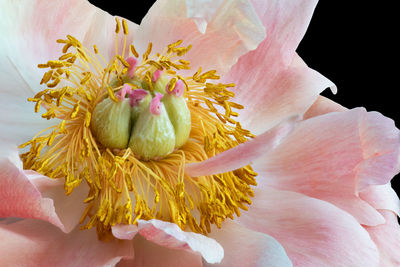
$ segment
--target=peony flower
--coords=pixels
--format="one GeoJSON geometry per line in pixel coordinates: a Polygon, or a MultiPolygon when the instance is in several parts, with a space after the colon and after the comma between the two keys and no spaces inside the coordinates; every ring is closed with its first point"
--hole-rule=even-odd
{"type": "Polygon", "coordinates": [[[0,266],[361,266],[399,266],[399,200],[389,182],[399,170],[399,132],[391,120],[378,113],[359,108],[349,110],[319,95],[327,87],[336,90],[332,82],[307,66],[295,51],[308,25],[317,1],[308,0],[232,1],[158,0],[139,25],[109,15],[83,0],[31,1],[0,1],[1,63],[0,200],[0,266]]]}

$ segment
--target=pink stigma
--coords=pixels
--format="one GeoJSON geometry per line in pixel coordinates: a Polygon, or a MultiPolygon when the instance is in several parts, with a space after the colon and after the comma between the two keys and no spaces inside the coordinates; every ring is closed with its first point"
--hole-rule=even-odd
{"type": "Polygon", "coordinates": [[[184,92],[185,86],[182,80],[177,80],[176,84],[175,85],[173,90],[171,91],[168,90],[168,86],[167,84],[166,90],[168,94],[173,94],[178,97],[180,97],[182,96],[184,92]]]}
{"type": "Polygon", "coordinates": [[[129,76],[132,80],[134,76],[134,72],[137,64],[137,59],[131,56],[132,57],[129,57],[125,59],[128,64],[129,64],[128,73],[129,76]]]}
{"type": "Polygon", "coordinates": [[[128,84],[124,84],[120,91],[118,92],[117,97],[121,100],[123,100],[125,98],[126,94],[130,95],[132,90],[130,86],[128,84]]]}
{"type": "Polygon", "coordinates": [[[163,72],[164,71],[160,70],[157,69],[153,74],[152,78],[152,82],[157,82],[157,81],[160,77],[163,72]]]}
{"type": "Polygon", "coordinates": [[[148,92],[146,90],[142,89],[137,89],[132,91],[131,91],[129,95],[130,101],[130,105],[131,107],[138,106],[143,99],[144,98],[148,95],[148,92]]]}
{"type": "Polygon", "coordinates": [[[160,101],[163,96],[162,94],[158,93],[156,93],[155,97],[151,100],[150,107],[150,112],[155,115],[160,115],[161,113],[161,107],[162,103],[160,101]]]}

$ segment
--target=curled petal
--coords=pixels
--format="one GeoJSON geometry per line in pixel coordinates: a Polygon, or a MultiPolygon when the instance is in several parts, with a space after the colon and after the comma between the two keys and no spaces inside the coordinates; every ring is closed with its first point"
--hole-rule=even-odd
{"type": "Polygon", "coordinates": [[[240,168],[251,163],[263,155],[264,155],[278,146],[283,139],[292,131],[296,124],[298,117],[294,116],[286,120],[272,129],[256,137],[255,138],[217,155],[207,160],[197,163],[191,163],[186,165],[185,172],[189,175],[193,177],[216,174],[226,172],[240,168]]]}
{"type": "Polygon", "coordinates": [[[316,117],[300,122],[297,127],[284,141],[281,145],[262,159],[256,162],[255,169],[263,179],[258,179],[259,184],[269,185],[279,189],[299,192],[309,196],[328,201],[334,204],[355,216],[360,223],[368,225],[376,225],[384,222],[383,217],[370,205],[358,197],[359,191],[364,189],[366,185],[387,184],[398,171],[398,161],[400,149],[399,142],[399,131],[395,127],[393,121],[375,112],[368,112],[359,108],[348,111],[331,113],[316,117]]]}
{"type": "Polygon", "coordinates": [[[122,225],[114,226],[112,230],[114,236],[120,239],[132,239],[138,233],[146,239],[161,246],[168,248],[179,249],[199,254],[209,263],[216,263],[222,260],[224,253],[223,248],[214,240],[203,235],[190,232],[184,232],[175,224],[154,219],[149,221],[139,220],[138,223],[138,227],[134,225],[122,225]]]}
{"type": "Polygon", "coordinates": [[[81,266],[113,266],[123,258],[132,258],[134,253],[131,242],[117,240],[106,242],[102,242],[98,241],[97,236],[94,230],[83,231],[76,229],[69,234],[65,234],[55,227],[45,222],[28,219],[6,225],[0,222],[0,250],[3,256],[0,259],[0,266],[41,266],[45,267],[58,266],[68,267],[81,266]]]}
{"type": "Polygon", "coordinates": [[[249,212],[245,212],[238,219],[238,223],[255,231],[261,232],[272,236],[282,245],[294,266],[329,266],[333,263],[337,266],[378,266],[379,256],[377,248],[365,229],[349,214],[329,203],[294,192],[276,190],[266,187],[257,187],[255,191],[255,201],[249,208],[249,212]]]}
{"type": "Polygon", "coordinates": [[[64,192],[62,180],[52,180],[35,172],[29,171],[22,171],[9,161],[3,159],[0,164],[0,195],[3,202],[0,206],[0,217],[32,218],[47,221],[58,227],[65,232],[70,232],[78,223],[84,208],[83,201],[85,197],[86,187],[79,188],[68,198],[64,192]]]}
{"type": "Polygon", "coordinates": [[[21,218],[33,218],[47,221],[55,225],[64,231],[66,230],[55,211],[53,199],[43,198],[38,190],[21,170],[20,170],[8,160],[2,160],[0,163],[0,198],[2,199],[2,203],[0,206],[0,218],[14,217],[21,218]]]}

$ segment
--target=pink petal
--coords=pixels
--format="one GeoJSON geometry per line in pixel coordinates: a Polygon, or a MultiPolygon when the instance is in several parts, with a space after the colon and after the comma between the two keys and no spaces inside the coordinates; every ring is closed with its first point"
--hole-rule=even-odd
{"type": "MultiPolygon", "coordinates": [[[[92,45],[97,44],[100,51],[107,59],[114,55],[114,48],[115,24],[114,17],[83,0],[55,0],[50,2],[43,0],[22,0],[20,1],[1,1],[0,6],[0,31],[5,38],[0,38],[0,78],[1,82],[0,99],[0,112],[8,115],[0,117],[0,125],[6,125],[0,133],[0,139],[6,140],[11,143],[18,144],[25,142],[38,132],[57,122],[54,120],[48,121],[33,112],[34,105],[26,100],[41,89],[40,82],[45,70],[37,68],[37,64],[56,59],[61,55],[62,44],[56,43],[56,39],[65,38],[67,34],[73,35],[92,51],[92,45]]],[[[131,30],[127,41],[132,41],[134,32],[137,26],[132,23],[128,22],[131,30]]]]}
{"type": "Polygon", "coordinates": [[[359,194],[360,198],[367,202],[376,209],[382,209],[389,210],[395,213],[400,216],[400,202],[399,198],[396,193],[390,185],[392,184],[388,183],[384,185],[372,185],[368,187],[359,194]]]}
{"type": "Polygon", "coordinates": [[[236,95],[235,101],[246,107],[240,111],[241,119],[244,128],[251,130],[255,134],[259,134],[269,129],[281,121],[285,118],[296,115],[302,115],[316,100],[320,92],[327,88],[335,85],[317,72],[307,67],[296,54],[291,65],[283,67],[273,65],[273,61],[279,59],[260,60],[266,57],[265,52],[259,47],[255,52],[251,52],[242,57],[239,61],[232,69],[228,75],[223,78],[225,82],[233,82],[237,85],[233,90],[236,95]],[[281,70],[277,73],[273,73],[277,68],[281,70]]]}
{"type": "Polygon", "coordinates": [[[254,164],[254,169],[263,178],[258,180],[259,184],[272,186],[278,189],[299,192],[309,196],[328,201],[355,216],[361,224],[374,225],[383,223],[383,217],[370,205],[358,197],[358,191],[370,184],[387,184],[398,171],[399,145],[399,132],[395,127],[393,121],[375,112],[368,113],[363,109],[359,108],[344,112],[331,113],[316,117],[300,122],[297,127],[282,143],[279,147],[254,164]]]}
{"type": "Polygon", "coordinates": [[[306,112],[303,117],[303,119],[308,119],[313,117],[318,116],[332,112],[337,112],[344,111],[348,110],[348,109],[333,101],[327,98],[319,95],[317,99],[313,104],[306,112]]]}
{"type": "Polygon", "coordinates": [[[55,225],[64,231],[66,231],[55,211],[53,200],[47,198],[43,198],[38,190],[29,180],[24,173],[17,168],[9,160],[1,160],[0,165],[0,198],[2,202],[0,206],[0,218],[12,217],[25,218],[33,218],[47,221],[55,225]]]}
{"type": "Polygon", "coordinates": [[[76,229],[69,234],[65,234],[55,227],[45,222],[27,219],[11,224],[4,224],[0,222],[0,249],[2,257],[0,259],[0,266],[37,266],[46,267],[61,266],[65,267],[84,266],[115,266],[116,263],[123,258],[130,258],[134,255],[132,245],[130,242],[115,240],[108,242],[100,242],[97,238],[95,230],[83,230],[76,229]]]}
{"type": "Polygon", "coordinates": [[[183,45],[193,45],[192,50],[184,57],[191,62],[193,73],[201,66],[203,70],[216,69],[220,75],[227,71],[237,60],[241,55],[256,48],[259,43],[265,38],[265,30],[257,16],[253,7],[248,1],[241,1],[237,0],[229,1],[203,1],[199,0],[175,1],[159,0],[152,7],[142,21],[135,36],[135,45],[139,53],[145,52],[149,42],[153,42],[153,52],[162,52],[166,46],[179,40],[184,40],[183,45]]]}
{"type": "Polygon", "coordinates": [[[193,253],[201,255],[208,263],[216,263],[221,261],[224,255],[223,248],[214,240],[203,235],[190,232],[184,232],[175,224],[154,219],[149,221],[139,220],[137,228],[135,225],[120,225],[112,227],[114,236],[120,239],[132,239],[138,233],[146,239],[161,246],[168,248],[184,250],[193,253]]]}
{"type": "Polygon", "coordinates": [[[381,214],[385,217],[386,223],[382,225],[371,227],[364,227],[369,233],[372,239],[376,244],[379,250],[380,256],[380,266],[385,267],[400,266],[400,253],[399,255],[400,247],[400,227],[395,214],[389,211],[381,210],[381,214]]]}
{"type": "Polygon", "coordinates": [[[69,196],[65,196],[63,188],[63,184],[61,180],[55,181],[33,172],[26,172],[22,171],[9,161],[3,159],[0,164],[0,198],[2,202],[0,206],[0,217],[34,218],[50,222],[65,232],[69,232],[77,225],[84,208],[83,199],[87,190],[83,187],[78,189],[69,196]],[[38,178],[33,179],[36,175],[38,178]]]}
{"type": "Polygon", "coordinates": [[[185,172],[189,175],[193,177],[216,174],[226,172],[240,168],[251,163],[258,158],[277,147],[280,143],[293,129],[299,117],[291,117],[272,129],[246,142],[204,161],[197,163],[191,163],[186,165],[185,172]]]}
{"type": "Polygon", "coordinates": [[[196,255],[190,252],[178,249],[174,249],[161,246],[149,241],[142,237],[143,236],[138,235],[133,241],[134,246],[134,250],[135,256],[133,260],[123,260],[117,264],[117,267],[161,267],[177,267],[179,266],[202,267],[202,259],[200,255],[196,255]]]}
{"type": "Polygon", "coordinates": [[[54,180],[47,177],[39,174],[33,171],[25,171],[27,178],[31,180],[31,181],[40,193],[43,198],[47,198],[52,200],[57,215],[61,221],[67,233],[73,230],[79,223],[79,221],[87,205],[83,202],[89,191],[88,186],[83,182],[76,188],[74,190],[71,194],[67,196],[64,189],[64,180],[60,179],[54,180]],[[34,175],[35,179],[32,179],[34,175]]]}
{"type": "Polygon", "coordinates": [[[221,229],[213,229],[209,236],[216,239],[223,246],[225,253],[223,261],[219,264],[213,265],[209,264],[205,264],[205,266],[225,267],[238,266],[242,267],[267,266],[280,266],[278,267],[292,266],[291,262],[282,246],[273,238],[270,236],[259,232],[255,232],[234,222],[228,220],[223,223],[221,229]]]}
{"type": "Polygon", "coordinates": [[[258,15],[266,28],[267,38],[260,44],[256,50],[248,53],[240,58],[223,80],[227,82],[234,82],[237,86],[233,89],[236,94],[236,101],[246,107],[241,113],[244,119],[243,126],[251,130],[256,134],[260,134],[275,125],[284,118],[297,114],[303,114],[315,101],[321,91],[328,87],[336,90],[334,84],[317,72],[309,68],[300,58],[295,51],[307,28],[318,0],[302,0],[298,1],[286,0],[275,0],[269,1],[253,0],[252,2],[258,15]]]}
{"type": "Polygon", "coordinates": [[[254,202],[249,208],[249,212],[244,212],[238,220],[241,225],[248,227],[254,231],[265,233],[272,236],[282,245],[294,266],[331,266],[334,262],[334,266],[378,266],[379,256],[376,246],[367,233],[352,216],[342,210],[327,202],[305,196],[294,192],[280,191],[266,187],[256,187],[254,202]]]}

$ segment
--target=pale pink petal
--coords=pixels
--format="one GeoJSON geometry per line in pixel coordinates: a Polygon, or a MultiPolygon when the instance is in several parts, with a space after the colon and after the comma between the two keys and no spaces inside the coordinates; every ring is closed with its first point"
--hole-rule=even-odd
{"type": "Polygon", "coordinates": [[[256,187],[254,202],[250,207],[248,212],[243,212],[242,216],[238,218],[239,223],[253,230],[271,235],[282,245],[294,266],[338,266],[378,266],[379,258],[378,250],[365,229],[349,214],[327,202],[305,196],[296,192],[281,191],[265,187],[256,187]]]}
{"type": "Polygon", "coordinates": [[[358,192],[368,184],[387,184],[398,170],[399,146],[399,131],[395,127],[393,121],[375,112],[368,112],[359,108],[348,111],[331,113],[312,118],[299,123],[297,128],[274,150],[265,157],[254,163],[255,171],[260,174],[259,184],[272,186],[278,189],[299,192],[309,196],[328,201],[355,216],[360,223],[368,225],[375,225],[383,223],[383,217],[370,205],[358,197],[358,192]]]}
{"type": "Polygon", "coordinates": [[[234,82],[237,86],[233,89],[236,94],[236,101],[244,105],[245,109],[241,113],[244,119],[243,126],[251,130],[256,134],[262,133],[286,117],[296,114],[302,114],[314,103],[321,91],[329,87],[336,91],[334,84],[317,72],[309,68],[300,58],[295,51],[299,43],[303,37],[310,21],[314,9],[318,0],[301,0],[297,1],[287,0],[274,0],[270,1],[254,0],[252,2],[258,15],[266,28],[267,38],[254,50],[241,57],[224,78],[223,82],[234,82]]]}
{"type": "Polygon", "coordinates": [[[380,210],[381,214],[385,217],[386,223],[382,225],[371,227],[364,227],[369,233],[372,239],[378,247],[380,254],[380,266],[385,267],[400,266],[400,227],[397,218],[395,214],[389,211],[385,210],[380,210]]]}
{"type": "Polygon", "coordinates": [[[237,60],[241,55],[256,48],[259,43],[265,38],[265,30],[252,5],[248,0],[220,0],[216,1],[186,0],[157,0],[142,21],[136,34],[134,43],[138,51],[142,53],[146,51],[149,42],[153,42],[153,52],[162,52],[166,46],[179,40],[183,40],[183,45],[192,45],[192,49],[186,54],[184,58],[190,61],[193,73],[201,66],[203,70],[214,69],[221,74],[227,71],[237,60]]]}
{"type": "Polygon", "coordinates": [[[223,261],[219,264],[206,264],[203,266],[228,267],[234,266],[247,267],[277,266],[281,267],[292,266],[291,262],[282,246],[272,237],[263,233],[253,231],[229,220],[223,223],[221,229],[214,228],[209,235],[209,236],[215,239],[223,246],[225,253],[223,261]]]}
{"type": "Polygon", "coordinates": [[[363,155],[364,161],[357,166],[357,183],[358,189],[361,191],[371,184],[380,185],[388,183],[400,170],[400,163],[399,159],[400,151],[400,136],[399,131],[395,126],[394,121],[388,118],[383,117],[379,112],[371,112],[360,121],[359,133],[361,144],[363,148],[363,155]]]}
{"type": "MultiPolygon", "coordinates": [[[[67,34],[73,35],[92,51],[92,45],[97,44],[100,50],[106,58],[110,58],[114,53],[114,36],[115,24],[114,17],[95,7],[85,0],[55,0],[51,1],[41,0],[22,0],[20,1],[0,1],[0,31],[5,38],[0,38],[0,78],[2,82],[0,86],[0,112],[8,116],[0,116],[0,125],[6,125],[0,133],[0,139],[6,140],[11,143],[18,144],[25,142],[38,132],[57,122],[54,120],[48,121],[33,112],[34,104],[26,101],[28,97],[32,97],[35,93],[44,88],[39,84],[45,71],[36,67],[40,63],[45,63],[49,60],[57,59],[61,54],[62,44],[56,43],[56,39],[65,38],[67,34]]],[[[132,23],[128,22],[131,29],[128,41],[132,41],[134,32],[137,26],[132,23]]]]}
{"type": "Polygon", "coordinates": [[[372,185],[368,187],[359,194],[360,198],[367,202],[376,209],[382,209],[389,210],[395,213],[400,216],[400,202],[399,198],[396,193],[392,188],[390,183],[383,185],[372,185]]]}
{"type": "Polygon", "coordinates": [[[33,171],[24,171],[25,174],[31,181],[40,193],[43,198],[51,199],[53,203],[56,213],[63,225],[66,232],[72,231],[79,223],[79,221],[84,211],[87,206],[84,202],[85,197],[86,198],[89,191],[89,187],[83,181],[68,197],[65,193],[64,184],[64,179],[60,179],[54,180],[33,171]]]}
{"type": "Polygon", "coordinates": [[[296,115],[301,115],[315,102],[321,91],[334,85],[328,80],[317,72],[307,67],[296,54],[295,54],[292,64],[286,67],[282,68],[280,72],[271,74],[269,72],[276,67],[270,66],[271,61],[260,61],[265,55],[254,55],[254,59],[249,59],[245,62],[241,62],[254,54],[251,52],[241,58],[228,75],[224,77],[224,82],[235,82],[236,86],[233,90],[236,94],[235,101],[241,104],[245,107],[240,113],[241,122],[244,128],[251,130],[255,134],[260,134],[274,126],[285,118],[296,115]]]}
{"type": "Polygon", "coordinates": [[[113,227],[113,235],[120,239],[132,239],[138,233],[146,239],[161,246],[168,248],[185,250],[186,251],[200,255],[209,263],[216,263],[221,261],[224,255],[223,248],[214,240],[203,235],[190,232],[184,232],[175,224],[154,219],[149,221],[139,220],[137,228],[135,225],[119,225],[113,227]]]}
{"type": "Polygon", "coordinates": [[[317,116],[332,112],[337,112],[344,111],[348,110],[348,109],[333,101],[327,98],[319,95],[317,99],[313,104],[306,112],[303,116],[303,119],[308,119],[317,116]]]}
{"type": "Polygon", "coordinates": [[[62,180],[52,180],[35,172],[29,171],[23,171],[19,169],[8,160],[2,159],[0,165],[0,198],[3,202],[0,206],[0,217],[33,218],[47,221],[55,225],[65,232],[69,232],[77,225],[85,207],[83,201],[88,189],[84,186],[78,187],[71,195],[66,196],[64,192],[62,180]]]}
{"type": "Polygon", "coordinates": [[[0,198],[3,202],[0,206],[0,218],[14,217],[23,218],[33,218],[48,221],[66,232],[66,230],[56,213],[53,200],[48,198],[43,198],[38,190],[25,175],[25,174],[9,161],[3,159],[0,163],[0,198]]]}
{"type": "Polygon", "coordinates": [[[202,267],[202,260],[201,256],[183,250],[164,247],[156,244],[143,238],[143,237],[139,235],[133,239],[135,258],[131,260],[120,260],[122,261],[115,266],[120,267],[181,267],[202,267]]]}
{"type": "Polygon", "coordinates": [[[113,266],[123,258],[131,258],[133,255],[132,243],[127,241],[115,240],[107,242],[100,242],[94,229],[84,231],[77,229],[68,234],[65,234],[55,227],[45,222],[28,219],[9,224],[0,223],[0,249],[2,257],[0,257],[0,266],[36,266],[47,267],[60,266],[64,267],[87,266],[113,266]]]}
{"type": "Polygon", "coordinates": [[[231,171],[252,163],[255,160],[268,152],[278,146],[283,139],[292,131],[296,124],[298,117],[291,117],[268,131],[246,142],[204,161],[197,163],[191,163],[186,165],[184,172],[193,177],[216,174],[231,171]]]}

